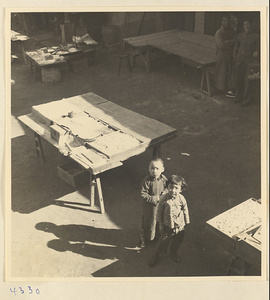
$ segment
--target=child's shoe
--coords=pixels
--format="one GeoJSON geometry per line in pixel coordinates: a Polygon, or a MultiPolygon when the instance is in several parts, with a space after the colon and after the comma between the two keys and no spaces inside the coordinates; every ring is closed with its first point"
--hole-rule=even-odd
{"type": "Polygon", "coordinates": [[[231,90],[227,92],[226,97],[231,98],[235,98],[235,93],[234,95],[233,90],[232,92],[231,90]]]}
{"type": "Polygon", "coordinates": [[[142,249],[146,247],[145,242],[141,241],[143,242],[141,242],[139,247],[142,248],[142,249]]]}
{"type": "Polygon", "coordinates": [[[149,265],[150,267],[154,267],[157,263],[159,258],[159,253],[155,253],[149,261],[149,265]]]}

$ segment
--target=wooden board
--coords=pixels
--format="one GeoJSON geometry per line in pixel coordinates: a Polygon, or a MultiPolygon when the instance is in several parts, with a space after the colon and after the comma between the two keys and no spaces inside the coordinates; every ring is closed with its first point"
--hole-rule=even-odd
{"type": "Polygon", "coordinates": [[[205,65],[212,64],[215,62],[215,50],[211,48],[202,46],[198,44],[194,44],[184,40],[180,40],[176,43],[170,44],[153,43],[152,47],[153,46],[161,50],[166,52],[192,61],[197,63],[201,65],[205,65]]]}
{"type": "Polygon", "coordinates": [[[135,112],[131,111],[105,99],[100,97],[97,98],[95,94],[90,93],[79,96],[81,97],[74,97],[64,100],[78,106],[83,110],[89,112],[90,115],[103,121],[106,122],[115,128],[122,130],[124,132],[129,134],[146,143],[150,144],[152,140],[157,140],[162,137],[167,136],[176,136],[177,132],[176,129],[173,128],[156,120],[146,117],[135,112]]]}
{"type": "Polygon", "coordinates": [[[169,126],[154,119],[149,118],[142,115],[119,106],[115,106],[111,101],[110,103],[104,103],[98,106],[103,109],[110,112],[114,120],[111,119],[110,120],[110,124],[114,125],[119,128],[124,132],[128,133],[132,130],[134,136],[139,139],[146,141],[152,140],[162,136],[176,132],[176,130],[169,126]],[[113,121],[117,119],[117,123],[113,121]]]}
{"type": "MultiPolygon", "coordinates": [[[[83,157],[79,152],[73,152],[75,153],[69,155],[70,157],[84,168],[90,171],[95,175],[101,173],[105,171],[122,165],[122,162],[118,161],[108,161],[107,157],[103,156],[102,160],[96,163],[92,163],[88,160],[83,157]]],[[[33,114],[27,114],[29,115],[24,115],[19,117],[18,119],[24,124],[39,135],[41,137],[51,144],[56,148],[59,149],[59,143],[54,140],[51,138],[49,128],[44,123],[40,123],[39,120],[37,120],[33,114]]],[[[86,151],[93,151],[92,156],[96,154],[97,153],[93,150],[89,149],[86,151]]],[[[91,153],[89,156],[91,157],[91,153]]]]}
{"type": "Polygon", "coordinates": [[[63,116],[68,115],[69,112],[73,112],[76,113],[81,112],[81,111],[78,106],[71,104],[73,103],[67,102],[63,102],[63,100],[59,100],[55,101],[43,104],[32,106],[32,110],[33,116],[37,118],[40,122],[45,124],[50,127],[52,121],[54,121],[58,120],[63,116]]]}
{"type": "Polygon", "coordinates": [[[232,238],[251,228],[257,224],[260,225],[261,223],[261,205],[256,201],[251,198],[242,203],[219,215],[206,222],[209,223],[208,224],[232,238]]]}
{"type": "MultiPolygon", "coordinates": [[[[91,170],[94,175],[114,167],[122,165],[123,161],[133,156],[143,153],[148,147],[162,143],[177,136],[177,130],[156,120],[148,118],[137,113],[131,111],[92,93],[87,93],[82,95],[73,97],[35,106],[32,107],[32,114],[20,117],[20,120],[45,139],[59,149],[60,152],[69,156],[85,168],[91,170]],[[87,137],[79,138],[82,126],[77,126],[74,122],[81,114],[90,122],[88,128],[93,127],[91,122],[97,122],[103,128],[101,133],[94,136],[91,135],[92,139],[87,140],[87,137]],[[53,123],[61,126],[69,132],[73,132],[73,135],[68,135],[60,136],[58,143],[50,137],[50,125],[53,123]],[[110,144],[105,145],[102,141],[108,139],[109,134],[117,134],[110,144]],[[72,143],[77,135],[82,144],[73,147],[72,143]],[[87,149],[80,151],[79,146],[85,146],[92,149],[87,149]],[[73,112],[73,118],[67,117],[70,112],[73,112]],[[122,140],[126,137],[126,141],[122,140]]],[[[85,132],[92,131],[86,128],[85,132]]]]}
{"type": "Polygon", "coordinates": [[[181,38],[183,40],[206,47],[208,47],[212,49],[216,49],[215,43],[214,41],[214,37],[209,35],[203,34],[199,34],[194,32],[184,31],[184,30],[178,32],[179,38],[181,38]]]}
{"type": "Polygon", "coordinates": [[[44,56],[40,53],[36,51],[28,51],[24,53],[39,66],[42,67],[60,64],[65,63],[66,61],[64,57],[59,55],[51,55],[51,59],[47,60],[44,59],[44,56]]]}
{"type": "Polygon", "coordinates": [[[194,33],[194,32],[183,31],[179,31],[175,29],[175,30],[166,31],[135,37],[125,39],[125,41],[135,47],[150,46],[159,49],[168,53],[176,55],[192,62],[200,65],[204,65],[213,64],[215,61],[215,46],[214,39],[212,36],[194,33]]]}
{"type": "Polygon", "coordinates": [[[133,37],[125,38],[124,41],[131,45],[135,47],[147,46],[151,44],[151,41],[155,41],[153,40],[159,39],[165,36],[171,35],[173,36],[177,30],[178,29],[174,29],[172,30],[164,31],[156,33],[138,36],[137,37],[133,37]]]}
{"type": "Polygon", "coordinates": [[[71,134],[75,136],[77,136],[86,141],[89,141],[98,138],[99,136],[109,134],[109,133],[115,131],[111,128],[109,128],[109,126],[90,116],[84,112],[79,112],[81,113],[73,113],[73,117],[63,117],[57,120],[54,120],[54,123],[67,130],[71,134]]]}
{"type": "Polygon", "coordinates": [[[128,134],[126,134],[120,131],[117,131],[101,136],[97,138],[92,142],[86,144],[102,153],[112,160],[124,160],[125,157],[129,156],[133,156],[134,151],[136,154],[138,149],[144,147],[143,143],[139,141],[135,138],[128,134]]]}

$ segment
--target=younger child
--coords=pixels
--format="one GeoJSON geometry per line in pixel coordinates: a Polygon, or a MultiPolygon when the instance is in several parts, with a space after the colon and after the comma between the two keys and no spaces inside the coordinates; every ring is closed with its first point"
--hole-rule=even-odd
{"type": "Polygon", "coordinates": [[[140,237],[141,247],[144,248],[146,243],[155,239],[156,233],[156,229],[157,225],[156,218],[157,209],[160,197],[164,190],[166,186],[167,178],[162,174],[164,171],[164,164],[161,158],[157,158],[150,161],[149,167],[149,174],[144,180],[142,184],[141,193],[142,198],[143,202],[142,225],[140,237]]]}
{"type": "Polygon", "coordinates": [[[155,253],[149,262],[149,266],[154,266],[158,261],[160,253],[164,250],[169,250],[169,253],[173,261],[177,262],[181,261],[177,254],[177,251],[181,243],[183,242],[185,225],[190,223],[188,210],[187,203],[185,197],[181,193],[185,188],[187,186],[185,180],[181,177],[176,175],[172,175],[168,180],[167,185],[167,192],[161,196],[158,208],[157,215],[157,220],[159,223],[159,227],[161,235],[157,245],[155,253]]]}

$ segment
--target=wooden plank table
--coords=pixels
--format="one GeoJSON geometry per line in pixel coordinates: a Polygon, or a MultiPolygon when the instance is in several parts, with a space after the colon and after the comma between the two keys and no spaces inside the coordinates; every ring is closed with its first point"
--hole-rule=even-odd
{"type": "Polygon", "coordinates": [[[123,39],[125,43],[131,46],[130,53],[132,63],[135,55],[135,48],[139,49],[139,53],[145,64],[148,72],[151,68],[150,63],[150,52],[152,47],[180,57],[185,63],[202,70],[201,91],[211,96],[212,92],[210,81],[208,68],[215,64],[215,58],[216,50],[214,40],[212,36],[186,31],[182,31],[175,29],[166,31],[140,36],[127,38],[123,39]]]}
{"type": "Polygon", "coordinates": [[[206,222],[206,227],[212,235],[222,242],[226,249],[234,258],[231,265],[228,270],[228,274],[229,274],[236,259],[242,259],[242,268],[240,272],[243,276],[248,265],[251,264],[258,268],[260,264],[261,259],[262,241],[260,236],[260,232],[262,224],[262,220],[261,205],[260,201],[253,198],[250,198],[242,203],[222,213],[206,222]]]}
{"type": "Polygon", "coordinates": [[[92,62],[94,58],[96,50],[100,48],[99,44],[94,45],[78,44],[77,45],[73,44],[70,44],[66,46],[61,46],[43,47],[39,49],[32,51],[27,51],[26,54],[29,60],[30,64],[30,69],[33,74],[33,70],[35,79],[37,79],[37,73],[41,68],[48,67],[56,67],[73,59],[85,57],[92,62]],[[46,59],[47,56],[50,59],[46,59]]]}
{"type": "Polygon", "coordinates": [[[90,173],[90,206],[94,206],[94,199],[95,189],[97,189],[101,213],[105,212],[102,193],[100,176],[102,172],[109,170],[122,165],[124,161],[131,157],[145,152],[148,148],[153,147],[154,151],[154,155],[158,156],[161,144],[176,137],[177,130],[156,120],[144,116],[120,106],[93,93],[85,94],[31,107],[33,112],[19,117],[19,120],[35,132],[35,137],[37,154],[44,159],[44,154],[42,149],[41,138],[44,139],[55,147],[62,153],[69,156],[73,160],[90,173]],[[65,133],[57,139],[51,133],[53,128],[58,128],[65,133]]]}
{"type": "MultiPolygon", "coordinates": [[[[66,59],[64,56],[57,53],[56,52],[57,47],[51,48],[44,47],[33,51],[28,51],[27,50],[26,55],[28,58],[30,63],[30,67],[31,73],[34,73],[34,78],[37,79],[38,77],[38,72],[40,72],[41,68],[46,67],[56,67],[61,64],[66,63],[66,59]],[[45,58],[49,56],[50,60],[45,58]]],[[[63,53],[69,53],[64,51],[63,51],[63,53]]],[[[75,51],[78,52],[80,51],[75,51]]]]}

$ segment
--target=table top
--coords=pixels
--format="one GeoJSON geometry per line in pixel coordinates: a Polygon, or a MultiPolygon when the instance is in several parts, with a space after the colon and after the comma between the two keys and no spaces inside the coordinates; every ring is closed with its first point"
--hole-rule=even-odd
{"type": "Polygon", "coordinates": [[[66,45],[55,46],[49,47],[43,47],[39,49],[32,51],[27,51],[26,54],[27,56],[40,66],[44,66],[53,65],[65,62],[70,58],[77,54],[82,53],[86,53],[90,52],[95,51],[100,47],[98,44],[93,45],[79,44],[78,45],[72,44],[68,44],[66,45]]]}
{"type": "Polygon", "coordinates": [[[149,46],[157,48],[161,50],[181,57],[191,61],[199,65],[203,66],[215,63],[215,58],[216,50],[213,36],[186,31],[174,29],[172,30],[166,31],[145,35],[135,37],[125,38],[124,41],[134,47],[140,47],[149,46]]]}
{"type": "Polygon", "coordinates": [[[93,174],[97,174],[115,167],[122,165],[123,161],[131,157],[142,153],[152,146],[158,145],[176,137],[177,130],[156,120],[144,116],[120,106],[93,93],[85,94],[44,104],[38,105],[32,107],[32,113],[19,117],[22,122],[54,146],[60,150],[63,154],[68,155],[86,169],[90,170],[93,174]],[[57,128],[65,132],[57,142],[51,135],[51,130],[57,128]]]}
{"type": "Polygon", "coordinates": [[[244,242],[261,251],[260,229],[262,225],[262,221],[261,217],[262,215],[260,202],[253,198],[251,198],[230,209],[207,221],[207,225],[218,232],[222,235],[237,242],[244,241],[244,242]]]}
{"type": "MultiPolygon", "coordinates": [[[[63,55],[61,55],[56,53],[54,48],[48,48],[51,49],[49,52],[47,47],[45,47],[32,51],[28,51],[27,50],[26,55],[37,64],[42,67],[42,66],[46,66],[51,65],[60,64],[66,61],[63,55]],[[44,52],[45,50],[46,52],[46,53],[44,52]]],[[[63,53],[65,53],[64,50],[63,53]]]]}
{"type": "Polygon", "coordinates": [[[13,30],[12,29],[10,33],[11,35],[11,41],[25,41],[29,39],[29,37],[25,35],[19,33],[13,30]]]}

